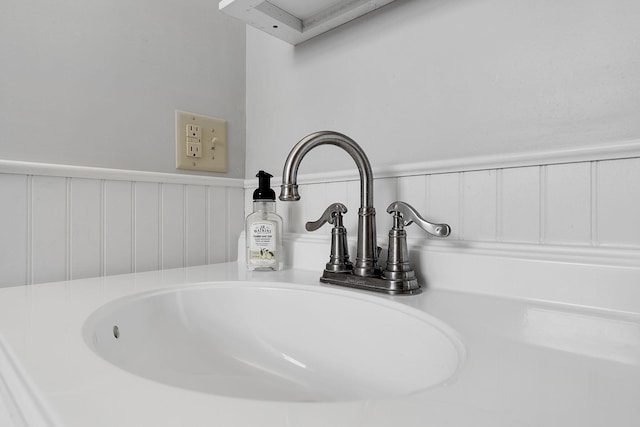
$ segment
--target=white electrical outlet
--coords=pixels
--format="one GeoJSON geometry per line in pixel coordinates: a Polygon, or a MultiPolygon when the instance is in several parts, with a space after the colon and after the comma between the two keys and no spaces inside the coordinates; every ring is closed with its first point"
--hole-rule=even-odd
{"type": "Polygon", "coordinates": [[[193,123],[188,123],[186,126],[186,134],[187,138],[191,138],[200,139],[201,137],[201,128],[200,126],[193,123]]]}
{"type": "Polygon", "coordinates": [[[196,142],[187,142],[187,155],[191,158],[201,158],[202,156],[202,143],[196,142]]]}
{"type": "Polygon", "coordinates": [[[176,132],[176,168],[183,169],[216,172],[227,172],[227,148],[226,121],[224,120],[176,110],[175,126],[176,132]]]}

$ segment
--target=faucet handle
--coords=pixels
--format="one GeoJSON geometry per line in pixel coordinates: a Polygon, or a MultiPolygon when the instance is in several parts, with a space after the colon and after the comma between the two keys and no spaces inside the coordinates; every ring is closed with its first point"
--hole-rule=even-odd
{"type": "Polygon", "coordinates": [[[387,213],[394,214],[394,227],[402,228],[411,224],[411,223],[415,223],[428,233],[438,237],[445,237],[449,235],[451,231],[450,225],[444,224],[437,224],[426,221],[411,205],[401,201],[397,201],[392,203],[391,203],[387,209],[387,213]]]}
{"type": "Polygon", "coordinates": [[[347,236],[347,231],[342,222],[342,215],[347,212],[346,206],[340,203],[333,203],[327,207],[321,217],[316,221],[306,223],[305,227],[307,231],[316,231],[326,223],[330,223],[334,226],[331,232],[331,249],[330,260],[325,266],[325,274],[353,272],[353,265],[349,259],[347,236]]]}
{"type": "Polygon", "coordinates": [[[333,203],[327,207],[319,219],[315,221],[310,221],[305,224],[305,229],[308,231],[316,231],[326,223],[329,223],[338,227],[342,227],[342,215],[347,212],[346,206],[340,203],[333,203]]]}

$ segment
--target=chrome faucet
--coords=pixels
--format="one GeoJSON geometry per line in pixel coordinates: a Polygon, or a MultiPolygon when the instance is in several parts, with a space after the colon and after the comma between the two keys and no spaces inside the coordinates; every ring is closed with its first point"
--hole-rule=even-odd
{"type": "Polygon", "coordinates": [[[280,200],[285,201],[296,201],[300,199],[298,192],[297,175],[300,162],[309,151],[318,146],[327,144],[337,146],[345,150],[354,160],[359,171],[360,179],[360,208],[358,212],[358,231],[356,260],[353,269],[353,275],[367,277],[373,277],[381,275],[381,270],[378,265],[378,259],[375,222],[375,211],[373,203],[373,174],[368,158],[360,146],[348,136],[333,131],[322,131],[311,134],[304,138],[295,145],[289,154],[284,166],[283,170],[280,200]]]}
{"type": "Polygon", "coordinates": [[[354,160],[358,169],[360,178],[360,207],[358,213],[357,253],[355,263],[351,265],[346,249],[346,231],[342,225],[342,214],[346,213],[346,207],[338,203],[330,205],[320,219],[314,222],[307,223],[307,230],[312,231],[317,229],[328,222],[334,225],[331,259],[324,271],[320,282],[384,292],[392,294],[411,294],[420,292],[420,287],[408,262],[408,255],[403,227],[414,222],[431,234],[441,237],[447,237],[451,231],[447,224],[432,224],[421,218],[413,208],[403,202],[394,202],[387,211],[394,214],[394,227],[389,234],[389,263],[384,271],[378,266],[378,256],[380,249],[377,244],[375,211],[373,201],[373,174],[368,158],[362,149],[354,140],[343,134],[331,131],[320,131],[308,135],[296,144],[287,157],[283,170],[280,201],[296,201],[300,199],[297,182],[297,175],[300,163],[306,154],[314,148],[323,145],[334,145],[346,151],[354,160]],[[340,259],[346,260],[344,265],[337,265],[340,259]],[[409,216],[406,221],[402,220],[404,214],[409,216]]]}

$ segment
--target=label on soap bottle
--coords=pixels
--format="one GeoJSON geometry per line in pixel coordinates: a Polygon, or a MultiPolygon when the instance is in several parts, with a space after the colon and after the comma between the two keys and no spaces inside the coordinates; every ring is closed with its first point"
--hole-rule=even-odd
{"type": "Polygon", "coordinates": [[[249,263],[254,266],[259,267],[271,267],[276,265],[276,223],[272,221],[259,221],[250,225],[249,263]]]}

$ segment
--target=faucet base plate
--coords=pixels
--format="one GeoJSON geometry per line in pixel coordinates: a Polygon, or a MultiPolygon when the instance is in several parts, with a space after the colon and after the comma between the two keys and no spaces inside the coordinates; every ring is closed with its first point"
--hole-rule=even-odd
{"type": "Polygon", "coordinates": [[[385,293],[393,295],[413,295],[421,292],[421,288],[416,279],[400,280],[390,280],[377,277],[365,277],[357,276],[351,273],[338,273],[325,270],[319,282],[335,285],[385,293]]]}

